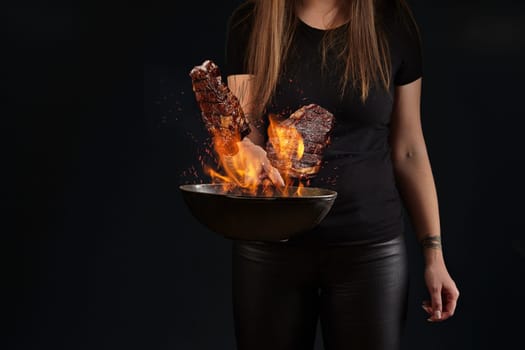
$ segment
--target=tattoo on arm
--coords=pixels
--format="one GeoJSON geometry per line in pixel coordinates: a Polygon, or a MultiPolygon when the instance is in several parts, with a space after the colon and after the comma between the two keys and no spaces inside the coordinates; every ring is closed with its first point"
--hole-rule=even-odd
{"type": "Polygon", "coordinates": [[[442,247],[441,242],[441,236],[437,235],[439,236],[428,236],[420,240],[420,244],[422,245],[422,248],[439,249],[443,248],[442,247]]]}

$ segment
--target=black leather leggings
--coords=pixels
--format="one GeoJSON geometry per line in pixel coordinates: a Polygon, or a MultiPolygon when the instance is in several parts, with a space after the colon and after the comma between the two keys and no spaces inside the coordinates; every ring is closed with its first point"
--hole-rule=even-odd
{"type": "Polygon", "coordinates": [[[322,245],[314,240],[306,241],[277,243],[233,241],[232,253],[233,281],[233,309],[237,350],[302,350],[313,349],[317,323],[319,317],[325,350],[396,350],[400,348],[400,338],[405,325],[409,282],[406,250],[403,234],[387,242],[334,246],[322,245]]]}

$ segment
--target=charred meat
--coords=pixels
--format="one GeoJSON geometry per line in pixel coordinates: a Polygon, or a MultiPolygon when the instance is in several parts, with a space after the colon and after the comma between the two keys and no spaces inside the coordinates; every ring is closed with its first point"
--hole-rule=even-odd
{"type": "Polygon", "coordinates": [[[206,60],[202,65],[194,67],[189,74],[192,80],[193,89],[205,126],[214,139],[215,144],[222,149],[226,155],[231,155],[236,154],[238,150],[236,142],[242,140],[251,130],[247,119],[245,116],[238,99],[222,81],[221,74],[218,66],[210,60],[206,60]]]}

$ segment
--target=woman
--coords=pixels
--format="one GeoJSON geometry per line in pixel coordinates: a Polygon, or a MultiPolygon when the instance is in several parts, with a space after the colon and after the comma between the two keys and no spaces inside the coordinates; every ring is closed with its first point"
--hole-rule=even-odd
{"type": "Polygon", "coordinates": [[[251,123],[257,127],[241,143],[247,147],[258,148],[265,144],[268,113],[285,116],[304,105],[315,103],[331,111],[336,118],[331,143],[325,152],[323,166],[311,185],[337,190],[338,197],[330,213],[316,229],[285,242],[233,241],[233,301],[236,339],[239,349],[312,349],[319,317],[325,349],[398,349],[406,316],[408,285],[407,257],[405,248],[402,203],[406,206],[423,253],[425,264],[425,280],[431,298],[421,305],[429,315],[428,321],[441,322],[454,314],[459,292],[446,268],[441,248],[437,195],[420,122],[421,52],[416,25],[404,0],[258,0],[245,2],[234,12],[229,21],[225,71],[230,89],[238,96],[251,123]]]}

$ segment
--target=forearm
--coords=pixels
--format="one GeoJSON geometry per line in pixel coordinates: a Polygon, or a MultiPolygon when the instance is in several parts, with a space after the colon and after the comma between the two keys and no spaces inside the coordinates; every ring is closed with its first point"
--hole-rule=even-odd
{"type": "Polygon", "coordinates": [[[264,142],[265,138],[263,134],[258,127],[261,121],[257,117],[252,114],[253,106],[252,96],[251,89],[252,91],[251,84],[252,76],[247,74],[241,74],[239,75],[230,75],[227,79],[228,85],[233,94],[239,99],[242,109],[250,124],[251,132],[247,136],[253,143],[262,147],[265,148],[264,142]]]}
{"type": "Polygon", "coordinates": [[[442,248],[439,240],[441,236],[437,193],[429,159],[426,150],[423,150],[418,153],[414,152],[394,160],[394,167],[397,185],[410,217],[418,242],[420,242],[424,258],[426,264],[440,263],[444,263],[442,248]],[[437,239],[429,239],[429,237],[436,237],[437,239]]]}

